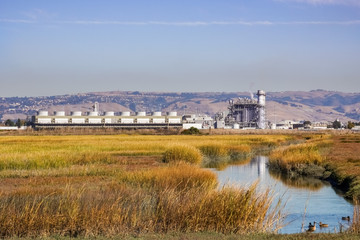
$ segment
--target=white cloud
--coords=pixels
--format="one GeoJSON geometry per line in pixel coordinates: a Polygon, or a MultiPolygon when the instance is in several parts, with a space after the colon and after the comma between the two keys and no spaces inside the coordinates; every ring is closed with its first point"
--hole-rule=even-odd
{"type": "Polygon", "coordinates": [[[26,12],[22,12],[22,15],[28,18],[33,20],[44,19],[51,19],[57,15],[54,13],[50,13],[42,9],[41,9],[36,8],[26,12]]]}
{"type": "MultiPolygon", "coordinates": [[[[283,22],[261,21],[186,21],[182,22],[160,21],[109,21],[87,20],[78,20],[74,21],[61,21],[49,22],[55,24],[64,24],[87,25],[122,25],[145,26],[155,25],[172,26],[194,27],[201,26],[219,26],[223,25],[254,26],[266,26],[289,25],[360,25],[360,20],[338,21],[295,21],[283,22]]],[[[18,19],[0,19],[0,22],[7,23],[16,23],[33,24],[37,24],[42,23],[34,20],[18,19]]]]}
{"type": "Polygon", "coordinates": [[[359,6],[360,8],[360,0],[277,0],[275,1],[288,2],[295,2],[311,4],[316,5],[344,5],[355,6],[359,6]]]}
{"type": "Polygon", "coordinates": [[[261,21],[205,21],[183,22],[178,22],[156,21],[129,22],[125,21],[96,21],[80,20],[78,21],[62,21],[56,23],[63,24],[67,24],[100,25],[145,25],[143,26],[152,25],[179,26],[202,26],[225,25],[234,25],[253,26],[257,26],[261,25],[265,26],[276,25],[360,25],[360,20],[342,21],[297,21],[283,22],[261,21]]]}
{"type": "Polygon", "coordinates": [[[0,22],[9,23],[27,23],[27,24],[31,23],[35,23],[35,21],[22,19],[0,19],[0,22]]]}
{"type": "Polygon", "coordinates": [[[199,26],[222,25],[245,25],[249,26],[256,25],[269,25],[274,24],[268,21],[255,21],[251,22],[243,21],[232,21],[234,22],[226,21],[189,21],[181,22],[159,21],[145,21],[139,22],[117,21],[100,21],[84,20],[80,20],[78,21],[61,21],[57,23],[66,24],[73,24],[96,25],[155,25],[178,26],[199,26]]]}
{"type": "Polygon", "coordinates": [[[360,25],[360,20],[352,20],[348,21],[303,21],[285,22],[279,22],[276,24],[281,25],[360,25]]]}

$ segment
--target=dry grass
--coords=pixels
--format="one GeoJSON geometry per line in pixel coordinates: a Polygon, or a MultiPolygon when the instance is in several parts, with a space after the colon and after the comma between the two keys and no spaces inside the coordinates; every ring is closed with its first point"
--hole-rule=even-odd
{"type": "MultiPolygon", "coordinates": [[[[77,239],[82,240],[84,239],[89,240],[134,240],[138,239],[145,240],[156,240],[160,239],[165,240],[356,240],[360,239],[360,236],[355,234],[345,234],[341,233],[337,234],[326,233],[308,234],[304,233],[296,234],[261,234],[225,234],[213,232],[191,232],[187,233],[181,232],[174,232],[167,234],[155,233],[137,234],[133,235],[125,234],[121,234],[114,236],[109,237],[103,236],[97,236],[77,237],[77,239]]],[[[41,240],[72,240],[72,237],[60,236],[56,235],[51,237],[42,237],[41,240]]],[[[24,240],[33,240],[33,238],[21,238],[24,240]]],[[[18,240],[18,238],[10,238],[11,240],[15,239],[18,240]]]]}
{"type": "Polygon", "coordinates": [[[284,136],[189,136],[100,135],[76,136],[5,136],[0,139],[0,237],[43,236],[55,235],[66,236],[113,236],[117,234],[124,234],[211,231],[230,233],[266,232],[275,230],[281,217],[281,209],[269,209],[273,197],[270,192],[256,193],[254,185],[249,189],[225,188],[216,190],[217,181],[213,173],[193,165],[182,163],[185,150],[196,154],[187,159],[192,162],[198,162],[201,146],[222,146],[225,150],[223,156],[251,152],[256,148],[270,144],[278,145],[287,141],[292,137],[284,136]],[[181,154],[171,158],[175,163],[165,164],[161,158],[175,146],[181,146],[181,154]]]}
{"type": "Polygon", "coordinates": [[[326,154],[327,161],[331,164],[335,166],[338,170],[342,172],[346,175],[350,175],[354,176],[356,175],[360,175],[360,135],[349,135],[345,136],[334,136],[334,142],[333,146],[330,151],[326,154]]]}
{"type": "MultiPolygon", "coordinates": [[[[55,234],[67,236],[79,236],[114,235],[126,232],[130,234],[152,232],[162,233],[173,232],[183,232],[212,231],[226,233],[272,232],[278,228],[282,217],[281,208],[270,209],[272,198],[269,191],[261,194],[255,192],[255,184],[248,189],[242,189],[226,187],[218,191],[212,187],[204,188],[206,181],[213,182],[213,177],[208,178],[204,183],[200,178],[192,176],[194,180],[187,181],[180,187],[181,183],[191,172],[181,176],[181,171],[170,168],[165,170],[147,172],[145,177],[138,173],[139,177],[121,179],[119,183],[114,182],[97,189],[90,185],[85,185],[79,189],[68,186],[57,191],[49,193],[44,191],[38,192],[31,191],[25,192],[16,192],[10,195],[0,195],[0,237],[19,236],[46,236],[55,234]],[[167,173],[175,173],[175,178],[180,179],[180,184],[173,180],[167,173]],[[143,183],[132,187],[130,183],[143,183]],[[148,178],[157,180],[152,181],[148,178]]],[[[211,175],[200,171],[205,171],[198,168],[199,174],[211,175]]]]}
{"type": "Polygon", "coordinates": [[[269,158],[269,163],[271,168],[275,169],[279,169],[280,171],[289,173],[292,172],[298,172],[301,174],[309,175],[316,174],[315,171],[321,171],[321,166],[323,163],[325,158],[325,154],[328,150],[332,144],[332,135],[303,135],[305,142],[278,147],[271,151],[269,158]]]}
{"type": "Polygon", "coordinates": [[[204,156],[203,162],[202,166],[209,168],[214,168],[221,169],[225,167],[230,164],[244,162],[252,156],[252,151],[251,147],[247,144],[228,145],[216,143],[212,143],[208,144],[202,145],[198,147],[204,156]]]}
{"type": "Polygon", "coordinates": [[[217,144],[224,145],[232,149],[236,149],[247,145],[252,150],[260,146],[266,146],[270,143],[275,144],[279,144],[288,141],[291,137],[278,135],[276,136],[143,136],[113,135],[105,136],[92,135],[88,136],[5,136],[0,139],[0,170],[21,170],[62,168],[77,165],[106,164],[112,164],[117,163],[119,156],[159,156],[175,144],[191,146],[198,148],[205,145],[217,144]]]}
{"type": "Polygon", "coordinates": [[[280,169],[284,172],[293,172],[297,171],[298,173],[322,178],[329,179],[337,184],[339,188],[345,191],[348,198],[359,197],[360,195],[360,157],[360,134],[344,134],[347,132],[338,132],[337,134],[331,135],[304,135],[306,142],[301,144],[279,147],[272,151],[270,155],[270,166],[276,169],[280,169]]]}
{"type": "Polygon", "coordinates": [[[293,145],[284,147],[280,147],[272,151],[270,155],[271,162],[276,161],[278,165],[282,168],[286,168],[291,167],[298,164],[320,164],[322,161],[322,157],[319,151],[319,147],[313,143],[303,143],[305,144],[293,145]]]}
{"type": "Polygon", "coordinates": [[[353,234],[360,234],[360,203],[359,198],[354,198],[353,203],[354,201],[354,208],[352,220],[350,227],[348,231],[353,234]]]}
{"type": "Polygon", "coordinates": [[[333,141],[333,145],[330,150],[323,155],[326,157],[327,168],[332,172],[331,178],[346,192],[347,197],[351,199],[354,197],[360,197],[360,134],[349,134],[347,135],[334,136],[333,141]]]}
{"type": "Polygon", "coordinates": [[[200,151],[206,156],[209,157],[223,157],[228,156],[228,149],[225,145],[221,144],[212,143],[212,144],[203,145],[199,146],[200,151]]]}
{"type": "Polygon", "coordinates": [[[200,151],[196,148],[192,146],[188,145],[175,145],[170,147],[164,152],[163,159],[165,163],[181,162],[181,161],[189,163],[198,164],[202,161],[202,155],[200,151]]]}
{"type": "Polygon", "coordinates": [[[150,189],[168,189],[172,188],[181,191],[193,188],[198,188],[204,190],[214,189],[217,184],[217,180],[216,175],[212,172],[208,170],[202,169],[195,166],[184,163],[178,163],[173,165],[147,170],[138,171],[132,172],[125,172],[119,175],[117,179],[121,182],[129,184],[134,186],[139,187],[150,189]]]}
{"type": "MultiPolygon", "coordinates": [[[[331,138],[327,135],[300,134],[299,136],[286,136],[280,135],[253,135],[239,136],[235,135],[181,136],[107,135],[71,136],[3,136],[0,140],[0,237],[43,236],[115,236],[119,234],[136,234],[180,232],[215,232],[229,234],[272,232],[281,226],[282,213],[280,205],[274,209],[270,209],[273,198],[270,191],[257,193],[255,184],[249,188],[238,188],[228,187],[218,190],[214,174],[199,167],[181,162],[181,154],[173,159],[175,163],[168,164],[162,163],[162,158],[167,151],[175,146],[183,146],[190,151],[199,153],[206,158],[230,160],[241,159],[259,149],[279,147],[272,152],[272,160],[288,162],[295,166],[301,164],[311,164],[330,165],[339,176],[353,179],[353,189],[359,186],[357,180],[360,175],[360,164],[358,160],[360,139],[358,135],[336,135],[331,138]],[[280,146],[288,142],[304,142],[297,145],[280,146]]],[[[359,233],[358,207],[354,213],[352,232],[359,233]]],[[[307,185],[307,182],[296,181],[288,184],[307,185]]]]}

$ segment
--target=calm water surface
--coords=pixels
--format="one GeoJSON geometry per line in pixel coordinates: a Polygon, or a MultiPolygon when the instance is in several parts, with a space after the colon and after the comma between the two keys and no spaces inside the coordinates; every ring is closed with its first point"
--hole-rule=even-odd
{"type": "Polygon", "coordinates": [[[276,196],[282,197],[286,201],[285,211],[287,214],[285,221],[288,225],[281,229],[279,233],[297,233],[302,232],[302,223],[305,222],[305,229],[312,221],[327,223],[330,227],[320,229],[317,224],[317,230],[314,232],[339,232],[341,224],[346,228],[349,222],[341,220],[341,217],[346,216],[352,217],[353,211],[353,205],[347,201],[341,196],[336,193],[329,183],[315,179],[304,178],[291,181],[282,177],[278,174],[269,172],[266,165],[268,158],[263,156],[259,156],[252,159],[248,164],[240,165],[232,165],[221,171],[215,170],[217,174],[221,186],[225,184],[238,185],[249,185],[258,180],[260,190],[268,188],[274,189],[276,196]]]}

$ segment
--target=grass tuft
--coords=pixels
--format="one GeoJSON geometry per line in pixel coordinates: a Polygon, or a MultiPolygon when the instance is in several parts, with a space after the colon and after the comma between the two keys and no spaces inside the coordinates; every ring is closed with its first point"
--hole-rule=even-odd
{"type": "Polygon", "coordinates": [[[195,188],[203,190],[207,190],[214,189],[217,184],[217,179],[216,174],[210,171],[211,170],[202,169],[196,166],[183,163],[179,163],[170,166],[162,167],[154,169],[139,171],[122,173],[118,178],[120,182],[129,184],[138,187],[150,189],[154,189],[157,191],[163,189],[175,189],[179,191],[188,190],[192,188],[195,188]]]}
{"type": "Polygon", "coordinates": [[[249,145],[242,144],[240,145],[227,145],[216,143],[212,143],[208,144],[202,145],[198,147],[204,156],[203,165],[204,167],[221,169],[232,163],[238,163],[245,160],[250,157],[251,153],[251,149],[249,145]]]}
{"type": "Polygon", "coordinates": [[[176,162],[181,162],[181,161],[189,163],[198,164],[202,161],[202,155],[200,151],[196,148],[192,146],[186,145],[173,145],[168,148],[165,152],[163,156],[163,162],[167,163],[176,162]]]}

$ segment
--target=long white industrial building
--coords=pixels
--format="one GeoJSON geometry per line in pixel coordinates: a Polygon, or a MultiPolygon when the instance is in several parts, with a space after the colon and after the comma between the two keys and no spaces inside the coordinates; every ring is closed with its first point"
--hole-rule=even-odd
{"type": "Polygon", "coordinates": [[[126,128],[182,128],[182,116],[177,116],[177,112],[169,112],[164,115],[160,112],[153,112],[149,114],[145,112],[135,112],[137,113],[126,112],[116,113],[112,111],[102,113],[95,111],[88,112],[84,114],[80,111],[74,111],[67,115],[65,111],[56,111],[53,115],[49,115],[49,111],[39,111],[37,115],[32,117],[32,123],[35,128],[73,127],[103,127],[126,128]]]}

